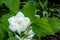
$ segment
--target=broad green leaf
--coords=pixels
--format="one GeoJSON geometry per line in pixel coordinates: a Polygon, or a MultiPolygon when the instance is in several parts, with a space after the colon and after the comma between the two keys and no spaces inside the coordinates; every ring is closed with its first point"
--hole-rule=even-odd
{"type": "Polygon", "coordinates": [[[8,20],[8,19],[10,15],[8,14],[4,15],[3,15],[1,19],[2,24],[6,26],[7,27],[8,27],[8,23],[9,25],[8,20]]]}
{"type": "Polygon", "coordinates": [[[35,33],[37,36],[44,36],[52,34],[53,35],[54,34],[53,30],[50,26],[48,22],[48,19],[46,18],[41,18],[37,20],[32,24],[32,29],[35,33]]]}
{"type": "Polygon", "coordinates": [[[60,20],[58,18],[52,17],[54,18],[49,18],[49,22],[55,33],[60,31],[60,20]]]}
{"type": "Polygon", "coordinates": [[[2,24],[0,22],[0,40],[5,40],[7,37],[8,36],[5,29],[4,29],[2,24]]]}
{"type": "Polygon", "coordinates": [[[18,40],[18,39],[14,37],[11,37],[7,40],[18,40]]]}
{"type": "Polygon", "coordinates": [[[25,5],[24,6],[22,10],[22,11],[26,17],[29,17],[32,21],[34,18],[36,6],[34,2],[29,2],[25,5]]]}
{"type": "Polygon", "coordinates": [[[15,13],[17,13],[19,9],[20,1],[21,0],[3,0],[3,1],[5,4],[9,9],[11,11],[15,13]]]}

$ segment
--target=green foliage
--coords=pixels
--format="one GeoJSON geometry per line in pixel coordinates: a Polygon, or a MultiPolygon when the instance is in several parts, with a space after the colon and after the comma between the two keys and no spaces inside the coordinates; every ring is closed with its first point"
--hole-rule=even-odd
{"type": "Polygon", "coordinates": [[[19,10],[20,0],[3,0],[3,2],[9,9],[11,11],[15,13],[17,13],[19,10]]]}
{"type": "MultiPolygon", "coordinates": [[[[3,24],[0,27],[4,27],[0,29],[5,30],[1,32],[4,38],[2,38],[4,40],[4,38],[9,37],[9,40],[13,40],[14,38],[13,39],[11,38],[10,37],[13,37],[13,33],[11,32],[10,31],[8,27],[9,26],[8,19],[9,17],[13,16],[14,14],[11,14],[11,13],[10,14],[3,15],[1,19],[1,23],[3,24]],[[5,34],[4,31],[6,32],[5,34]],[[2,32],[3,32],[3,33],[2,32]],[[6,34],[7,33],[7,34],[6,34]]],[[[0,37],[1,37],[1,36],[0,37]]]]}
{"type": "Polygon", "coordinates": [[[35,21],[32,25],[32,29],[34,32],[38,37],[49,35],[52,35],[50,34],[54,35],[54,33],[56,33],[60,31],[60,20],[58,18],[54,17],[52,18],[42,18],[35,20],[35,21]]]}
{"type": "Polygon", "coordinates": [[[35,35],[42,37],[40,36],[45,36],[50,34],[54,34],[54,32],[52,28],[51,29],[49,22],[48,24],[48,19],[46,18],[41,18],[37,20],[32,24],[32,29],[34,32],[35,33],[37,34],[35,35]]]}
{"type": "MultiPolygon", "coordinates": [[[[39,37],[48,35],[52,35],[50,34],[54,35],[55,33],[60,31],[60,20],[57,18],[54,17],[52,18],[47,17],[50,16],[48,14],[52,12],[59,11],[60,11],[60,10],[54,9],[56,10],[49,8],[48,7],[48,0],[42,1],[43,0],[39,0],[39,5],[40,3],[39,7],[40,5],[41,9],[40,11],[39,9],[40,13],[44,14],[42,16],[42,18],[35,18],[34,16],[36,13],[35,14],[36,10],[36,4],[35,3],[31,1],[27,3],[26,2],[26,6],[25,4],[24,6],[21,10],[23,14],[27,17],[29,17],[32,22],[32,23],[31,26],[32,24],[32,29],[37,36],[39,37]],[[49,9],[49,10],[48,11],[48,9],[49,9]]],[[[9,23],[8,24],[8,19],[13,16],[19,11],[20,1],[21,0],[0,0],[0,6],[1,6],[3,2],[9,9],[9,13],[8,13],[4,15],[2,15],[2,17],[0,19],[0,40],[4,40],[6,38],[9,40],[19,40],[14,37],[12,32],[8,29],[9,23]],[[8,36],[7,34],[8,32],[8,36]],[[10,38],[7,38],[8,37],[10,38]]],[[[14,35],[15,35],[15,34],[14,33],[14,35]]]]}
{"type": "Polygon", "coordinates": [[[0,22],[0,40],[3,40],[7,38],[7,34],[5,29],[2,27],[4,27],[0,22]]]}
{"type": "Polygon", "coordinates": [[[60,31],[60,20],[58,18],[54,17],[53,18],[49,18],[49,22],[51,26],[55,33],[60,31]]]}
{"type": "Polygon", "coordinates": [[[14,37],[11,37],[7,40],[18,40],[18,39],[14,37]]]}
{"type": "Polygon", "coordinates": [[[22,10],[22,11],[26,17],[29,17],[32,21],[34,18],[35,13],[36,9],[36,6],[34,2],[29,2],[25,5],[24,6],[22,10]]]}
{"type": "Polygon", "coordinates": [[[48,4],[48,0],[42,1],[44,0],[39,0],[39,3],[43,10],[45,10],[47,8],[48,4]]]}
{"type": "Polygon", "coordinates": [[[3,0],[0,0],[0,6],[1,6],[3,2],[1,1],[3,0]]]}
{"type": "MultiPolygon", "coordinates": [[[[17,39],[12,37],[13,36],[12,33],[9,31],[8,26],[9,26],[8,19],[9,17],[11,17],[16,14],[18,11],[19,10],[19,4],[20,4],[20,1],[19,0],[3,0],[3,3],[5,3],[5,4],[9,8],[10,12],[5,15],[2,16],[0,20],[3,26],[2,30],[3,30],[3,28],[5,29],[3,32],[0,30],[1,32],[0,40],[4,40],[5,36],[7,37],[6,35],[8,35],[4,33],[5,30],[8,33],[9,40],[16,40],[17,39]],[[11,38],[10,37],[11,37],[11,38]]],[[[2,27],[1,25],[0,27],[2,27]]]]}
{"type": "Polygon", "coordinates": [[[5,25],[7,28],[9,26],[8,19],[16,14],[13,12],[11,12],[7,14],[2,16],[0,20],[4,26],[5,25]]]}
{"type": "Polygon", "coordinates": [[[11,16],[8,14],[4,15],[3,15],[1,19],[2,24],[6,26],[7,28],[9,24],[8,22],[8,18],[11,16]]]}

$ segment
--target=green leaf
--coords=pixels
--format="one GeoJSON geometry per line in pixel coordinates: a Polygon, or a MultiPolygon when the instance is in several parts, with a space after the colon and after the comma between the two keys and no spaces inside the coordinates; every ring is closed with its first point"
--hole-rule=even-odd
{"type": "Polygon", "coordinates": [[[9,9],[11,11],[15,13],[17,13],[19,10],[20,0],[3,0],[3,1],[5,4],[9,9]]]}
{"type": "Polygon", "coordinates": [[[8,19],[10,15],[8,14],[4,15],[3,15],[1,19],[2,24],[6,26],[7,27],[8,27],[8,23],[9,25],[8,20],[8,19]]]}
{"type": "Polygon", "coordinates": [[[1,21],[1,23],[7,27],[9,26],[8,19],[16,14],[12,12],[9,13],[5,14],[7,15],[2,15],[2,17],[0,21],[1,21]]]}
{"type": "Polygon", "coordinates": [[[37,20],[32,24],[32,30],[34,31],[36,35],[40,37],[42,36],[51,35],[49,34],[54,34],[53,30],[50,26],[48,22],[48,19],[46,18],[41,18],[37,20]]]}
{"type": "Polygon", "coordinates": [[[48,7],[48,0],[45,0],[44,5],[43,5],[45,9],[48,7]]]}
{"type": "Polygon", "coordinates": [[[1,1],[3,0],[0,0],[0,6],[1,6],[3,2],[1,1]]]}
{"type": "Polygon", "coordinates": [[[32,21],[34,18],[36,8],[36,6],[34,2],[29,2],[25,5],[24,6],[22,10],[22,11],[26,17],[29,17],[32,21]]]}
{"type": "Polygon", "coordinates": [[[48,0],[43,1],[45,0],[39,0],[39,3],[43,10],[47,8],[48,4],[48,0]]]}
{"type": "Polygon", "coordinates": [[[9,37],[14,35],[10,32],[10,31],[8,27],[9,25],[8,19],[13,16],[16,15],[12,12],[9,13],[5,15],[2,15],[1,20],[0,18],[0,23],[2,23],[4,27],[3,27],[7,32],[9,37]]]}
{"type": "Polygon", "coordinates": [[[60,20],[58,18],[54,17],[53,18],[49,18],[49,22],[55,33],[60,31],[60,20]]]}
{"type": "Polygon", "coordinates": [[[39,0],[39,3],[42,8],[43,10],[44,8],[44,7],[41,1],[42,0],[39,0]]]}
{"type": "Polygon", "coordinates": [[[14,37],[11,37],[7,40],[18,40],[18,39],[14,37]]]}
{"type": "Polygon", "coordinates": [[[5,40],[7,37],[8,36],[5,29],[2,27],[4,27],[0,22],[0,40],[5,40]]]}
{"type": "Polygon", "coordinates": [[[1,23],[3,24],[3,28],[5,29],[8,34],[9,37],[13,37],[13,35],[11,31],[9,30],[8,25],[9,27],[9,22],[8,21],[9,17],[13,16],[15,14],[10,13],[10,14],[3,15],[1,19],[1,23]]]}

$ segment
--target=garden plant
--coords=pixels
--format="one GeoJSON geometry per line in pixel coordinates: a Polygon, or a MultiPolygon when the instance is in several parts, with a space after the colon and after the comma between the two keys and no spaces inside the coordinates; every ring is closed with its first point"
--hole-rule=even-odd
{"type": "Polygon", "coordinates": [[[51,7],[49,0],[24,0],[26,1],[22,0],[0,0],[0,40],[53,40],[60,40],[60,38],[57,39],[57,35],[55,34],[59,32],[60,32],[60,10],[58,6],[58,8],[53,6],[55,6],[55,4],[54,2],[52,6],[51,7]],[[48,38],[48,37],[46,38],[48,39],[45,39],[43,38],[47,36],[51,36],[52,36],[52,39],[51,38],[49,39],[48,38]],[[55,39],[54,37],[53,39],[53,35],[55,37],[56,37],[55,39]],[[22,2],[23,1],[25,2],[22,2]]]}

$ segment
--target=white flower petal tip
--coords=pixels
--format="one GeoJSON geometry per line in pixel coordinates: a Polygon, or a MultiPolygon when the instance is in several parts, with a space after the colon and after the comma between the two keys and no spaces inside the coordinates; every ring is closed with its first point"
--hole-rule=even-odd
{"type": "Polygon", "coordinates": [[[26,30],[24,34],[30,35],[26,38],[31,39],[33,38],[35,34],[34,33],[32,30],[33,29],[30,30],[27,32],[26,30]]]}
{"type": "Polygon", "coordinates": [[[21,38],[17,35],[15,35],[15,39],[16,38],[20,40],[21,38]]]}
{"type": "Polygon", "coordinates": [[[16,31],[19,35],[22,31],[26,31],[25,30],[28,26],[30,23],[30,19],[29,18],[24,16],[22,12],[17,12],[19,13],[15,15],[17,16],[10,17],[8,20],[10,25],[9,28],[11,31],[15,32],[16,31]]]}
{"type": "Polygon", "coordinates": [[[29,38],[21,38],[17,35],[15,35],[15,39],[16,38],[19,40],[32,40],[29,38]]]}
{"type": "Polygon", "coordinates": [[[34,32],[31,30],[27,33],[30,34],[34,35],[34,32]]]}
{"type": "Polygon", "coordinates": [[[32,38],[34,36],[34,32],[31,30],[27,33],[31,35],[28,36],[28,38],[32,38]]]}
{"type": "Polygon", "coordinates": [[[24,16],[22,12],[17,12],[19,13],[15,16],[18,17],[24,17],[24,16]]]}

